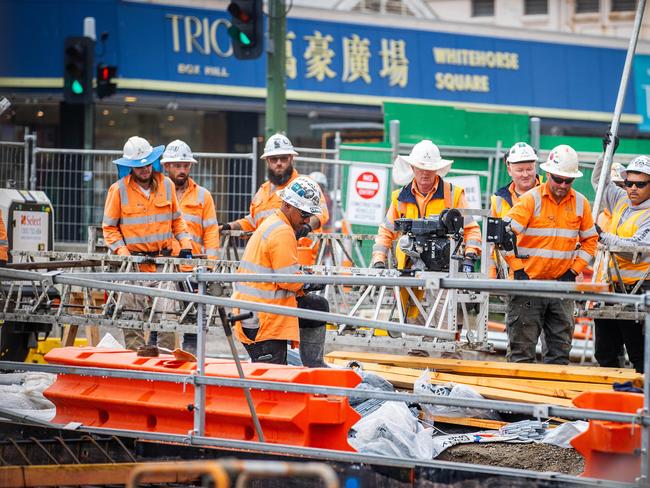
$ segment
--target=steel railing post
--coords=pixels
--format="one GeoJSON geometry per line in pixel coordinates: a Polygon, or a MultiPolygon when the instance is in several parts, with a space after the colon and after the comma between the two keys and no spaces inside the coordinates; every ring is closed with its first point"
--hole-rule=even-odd
{"type": "MultiPolygon", "coordinates": [[[[205,313],[205,304],[196,302],[197,312],[197,373],[199,378],[205,376],[205,346],[206,340],[205,321],[204,317],[205,313]]],[[[194,405],[194,435],[205,436],[205,422],[206,414],[205,410],[206,402],[206,385],[194,383],[195,396],[194,405]]],[[[198,286],[198,295],[205,295],[206,289],[206,281],[199,281],[198,286]]]]}

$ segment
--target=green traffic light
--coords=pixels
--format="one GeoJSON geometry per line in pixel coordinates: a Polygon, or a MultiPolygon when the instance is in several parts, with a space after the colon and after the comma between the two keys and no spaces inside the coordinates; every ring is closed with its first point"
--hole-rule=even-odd
{"type": "Polygon", "coordinates": [[[249,37],[244,33],[240,31],[239,34],[239,39],[242,44],[246,46],[247,46],[251,45],[251,41],[249,37]]]}
{"type": "Polygon", "coordinates": [[[73,93],[79,95],[83,94],[84,90],[84,89],[82,85],[78,80],[74,80],[71,86],[71,89],[73,93]]]}

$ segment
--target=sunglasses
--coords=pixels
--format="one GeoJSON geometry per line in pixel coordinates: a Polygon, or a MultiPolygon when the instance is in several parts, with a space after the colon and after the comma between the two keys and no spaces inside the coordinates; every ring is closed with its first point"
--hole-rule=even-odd
{"type": "Polygon", "coordinates": [[[565,184],[570,185],[574,182],[575,178],[562,178],[558,177],[552,174],[550,175],[554,182],[558,184],[565,184]]]}
{"type": "Polygon", "coordinates": [[[301,218],[309,218],[314,214],[300,210],[299,211],[301,218]]]}
{"type": "Polygon", "coordinates": [[[635,186],[640,189],[641,189],[645,188],[649,183],[650,185],[650,180],[646,181],[633,181],[625,180],[624,183],[625,187],[630,188],[634,187],[635,186]]]}

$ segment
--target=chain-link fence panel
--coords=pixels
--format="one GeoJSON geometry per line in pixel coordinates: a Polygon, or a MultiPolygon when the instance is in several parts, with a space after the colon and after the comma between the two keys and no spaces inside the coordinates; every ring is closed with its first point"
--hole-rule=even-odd
{"type": "Polygon", "coordinates": [[[9,180],[13,180],[20,189],[25,183],[26,173],[25,168],[29,166],[26,158],[25,147],[27,143],[11,142],[0,142],[0,187],[6,187],[9,180]]]}

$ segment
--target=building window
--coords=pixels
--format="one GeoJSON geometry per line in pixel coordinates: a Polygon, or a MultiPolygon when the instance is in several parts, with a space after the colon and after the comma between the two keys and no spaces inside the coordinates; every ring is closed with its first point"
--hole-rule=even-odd
{"type": "Polygon", "coordinates": [[[494,0],[472,0],[472,17],[494,16],[494,0]]]}
{"type": "Polygon", "coordinates": [[[611,9],[612,12],[619,12],[634,11],[636,8],[636,4],[637,4],[636,0],[612,0],[611,9]]]}
{"type": "Polygon", "coordinates": [[[576,0],[576,4],[575,11],[577,13],[591,13],[599,11],[599,6],[600,0],[576,0]]]}
{"type": "Polygon", "coordinates": [[[524,0],[524,15],[533,15],[548,14],[548,0],[524,0]]]}

